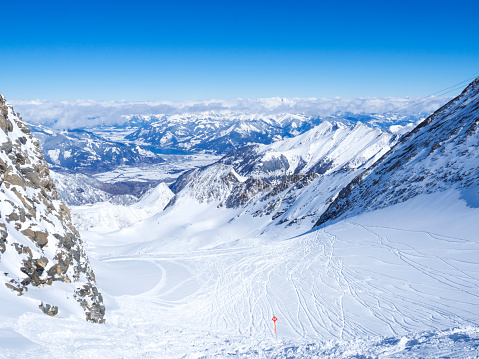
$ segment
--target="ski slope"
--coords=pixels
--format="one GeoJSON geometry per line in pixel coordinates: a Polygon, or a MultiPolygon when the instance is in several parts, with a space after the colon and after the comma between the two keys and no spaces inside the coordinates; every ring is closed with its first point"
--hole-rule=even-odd
{"type": "MultiPolygon", "coordinates": [[[[51,318],[35,313],[0,318],[0,357],[121,357],[202,358],[235,356],[247,358],[316,358],[388,357],[395,358],[477,357],[479,348],[479,240],[475,232],[479,209],[469,207],[455,190],[443,193],[418,196],[414,199],[398,205],[352,218],[321,229],[291,238],[269,231],[261,238],[245,230],[241,241],[216,238],[224,229],[214,223],[205,231],[209,218],[196,215],[197,223],[189,228],[188,237],[197,231],[198,241],[188,242],[181,231],[159,233],[158,241],[176,241],[178,248],[154,246],[153,234],[144,233],[140,224],[108,234],[91,230],[81,232],[107,307],[107,324],[91,325],[75,317],[61,316],[51,318]],[[272,315],[277,316],[278,336],[274,334],[272,315]]],[[[152,221],[160,221],[162,213],[147,219],[152,233],[152,221]]],[[[223,208],[216,208],[218,216],[230,211],[223,208]]]]}
{"type": "MultiPolygon", "coordinates": [[[[135,242],[134,253],[110,255],[111,247],[102,245],[98,239],[94,251],[109,273],[137,268],[144,263],[146,271],[154,271],[157,278],[148,290],[141,293],[141,307],[154,302],[162,319],[179,326],[183,323],[222,332],[249,336],[272,332],[271,317],[276,314],[282,337],[294,339],[350,339],[374,335],[401,335],[413,331],[448,328],[458,325],[473,325],[479,318],[479,241],[470,233],[479,210],[455,205],[446,214],[455,220],[461,212],[460,225],[467,229],[452,235],[445,229],[439,231],[430,223],[435,215],[434,211],[420,221],[427,227],[423,229],[411,215],[408,223],[415,223],[416,227],[402,223],[406,215],[394,220],[384,220],[390,216],[385,214],[382,225],[374,224],[383,217],[360,216],[352,220],[292,238],[261,243],[251,237],[251,245],[221,245],[215,248],[157,252],[151,251],[151,241],[135,242]]],[[[418,206],[423,211],[423,199],[395,208],[397,212],[406,211],[417,214],[413,209],[418,206]]],[[[440,208],[441,196],[428,196],[427,201],[440,208]]],[[[98,283],[107,282],[110,274],[104,277],[97,268],[98,283]]]]}

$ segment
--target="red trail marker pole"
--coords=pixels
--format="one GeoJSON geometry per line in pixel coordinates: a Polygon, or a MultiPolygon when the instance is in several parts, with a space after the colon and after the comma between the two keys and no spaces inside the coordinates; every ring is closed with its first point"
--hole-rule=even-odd
{"type": "Polygon", "coordinates": [[[277,319],[274,315],[272,319],[273,320],[275,329],[275,333],[277,336],[277,330],[276,323],[277,319]]]}

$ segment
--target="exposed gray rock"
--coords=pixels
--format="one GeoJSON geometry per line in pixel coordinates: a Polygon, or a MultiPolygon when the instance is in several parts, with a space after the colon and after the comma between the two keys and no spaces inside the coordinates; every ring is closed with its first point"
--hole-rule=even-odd
{"type": "Polygon", "coordinates": [[[42,302],[39,306],[40,309],[46,314],[50,316],[55,316],[57,315],[59,311],[57,306],[53,306],[49,304],[45,304],[42,302]]]}
{"type": "MultiPolygon", "coordinates": [[[[94,274],[84,250],[80,236],[72,224],[69,209],[59,199],[48,168],[38,144],[22,120],[5,101],[0,94],[0,228],[0,271],[6,274],[5,287],[15,292],[20,296],[27,296],[28,288],[33,286],[39,289],[36,295],[41,297],[42,291],[46,291],[58,281],[70,284],[71,300],[75,300],[85,309],[85,318],[90,321],[103,323],[105,311],[101,294],[97,288],[94,274]]],[[[39,307],[45,313],[52,316],[58,313],[59,307],[41,303],[39,307]]]]}

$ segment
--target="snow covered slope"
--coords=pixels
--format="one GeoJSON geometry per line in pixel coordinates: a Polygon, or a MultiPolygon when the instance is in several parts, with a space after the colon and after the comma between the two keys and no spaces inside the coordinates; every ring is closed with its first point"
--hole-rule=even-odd
{"type": "Polygon", "coordinates": [[[0,275],[0,314],[21,314],[28,311],[42,311],[50,316],[58,315],[66,317],[74,313],[94,322],[104,322],[104,308],[101,295],[97,287],[94,274],[84,251],[82,242],[77,231],[71,222],[69,210],[59,199],[36,139],[30,134],[30,130],[0,95],[0,275]]]}
{"type": "Polygon", "coordinates": [[[109,202],[98,202],[89,206],[76,207],[72,207],[73,215],[72,215],[75,226],[80,230],[93,230],[99,232],[109,232],[130,226],[162,211],[171,200],[175,196],[165,183],[161,183],[157,186],[149,191],[137,202],[128,205],[116,204],[109,202]]]}
{"type": "MultiPolygon", "coordinates": [[[[71,351],[81,357],[92,353],[106,357],[128,356],[174,358],[180,357],[311,358],[343,358],[366,357],[399,358],[448,356],[458,358],[475,358],[479,347],[479,298],[479,242],[474,231],[479,209],[468,207],[456,189],[441,193],[420,195],[410,201],[362,215],[315,231],[292,237],[284,230],[259,236],[247,232],[247,222],[242,222],[226,246],[224,229],[215,225],[220,216],[235,209],[215,208],[216,214],[204,203],[191,208],[197,221],[190,222],[192,214],[178,212],[167,220],[162,214],[146,219],[148,226],[135,226],[110,234],[84,233],[93,256],[99,284],[111,302],[112,309],[105,331],[83,330],[72,338],[71,351]],[[208,231],[201,250],[194,236],[208,231]],[[271,317],[278,317],[276,338],[271,317]],[[154,232],[162,227],[170,227],[170,231],[154,232]]],[[[43,353],[62,353],[55,344],[66,338],[58,328],[84,328],[76,322],[64,321],[59,324],[44,323],[54,339],[52,344],[40,342],[39,335],[34,329],[38,319],[26,318],[15,322],[21,339],[41,344],[35,349],[43,353]]]]}
{"type": "Polygon", "coordinates": [[[411,132],[369,169],[360,175],[341,191],[337,198],[320,218],[316,225],[324,224],[332,220],[343,218],[374,209],[387,207],[405,201],[422,193],[433,193],[452,188],[458,189],[471,207],[479,207],[479,78],[473,82],[457,97],[430,116],[411,132]]]}
{"type": "Polygon", "coordinates": [[[282,180],[288,175],[301,173],[305,174],[309,173],[328,174],[340,170],[346,171],[356,169],[362,166],[368,166],[390,149],[397,139],[393,134],[366,125],[359,122],[355,124],[325,121],[310,130],[296,137],[273,143],[269,145],[257,145],[244,147],[228,154],[219,161],[222,163],[232,165],[238,173],[244,176],[263,179],[271,183],[277,183],[282,180]]]}

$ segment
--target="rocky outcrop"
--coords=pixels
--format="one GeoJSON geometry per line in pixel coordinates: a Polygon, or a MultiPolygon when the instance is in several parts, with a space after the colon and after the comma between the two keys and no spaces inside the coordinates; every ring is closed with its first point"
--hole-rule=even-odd
{"type": "Polygon", "coordinates": [[[225,206],[228,208],[235,208],[247,205],[257,194],[263,193],[271,189],[273,187],[262,180],[250,178],[245,181],[237,184],[233,189],[230,194],[225,201],[225,206]]]}
{"type": "MultiPolygon", "coordinates": [[[[299,190],[307,186],[317,178],[318,178],[318,174],[314,173],[310,173],[306,175],[300,174],[288,175],[282,182],[275,186],[262,197],[261,201],[267,203],[254,212],[252,216],[272,215],[272,219],[274,220],[286,213],[296,200],[298,196],[298,190],[299,190]]],[[[285,219],[282,223],[286,222],[288,220],[285,219]]]]}
{"type": "Polygon", "coordinates": [[[58,307],[56,306],[52,306],[49,304],[45,304],[42,302],[39,306],[40,309],[46,314],[50,316],[56,316],[58,313],[58,307]]]}
{"type": "Polygon", "coordinates": [[[173,187],[179,191],[168,206],[172,206],[184,199],[192,198],[199,202],[214,203],[218,208],[223,207],[230,209],[243,208],[245,212],[255,217],[268,216],[280,223],[290,222],[296,219],[285,215],[306,188],[320,176],[316,173],[287,175],[280,183],[274,186],[260,179],[252,178],[246,178],[239,176],[231,166],[217,163],[200,169],[196,169],[181,176],[173,187]]]}
{"type": "MultiPolygon", "coordinates": [[[[102,296],[97,287],[94,274],[83,247],[79,234],[72,224],[69,210],[59,199],[38,143],[18,114],[6,102],[0,94],[0,272],[3,272],[0,285],[20,296],[27,296],[30,289],[35,287],[35,300],[53,288],[66,292],[66,297],[77,302],[83,309],[87,320],[100,323],[104,322],[105,311],[102,296]],[[68,284],[59,286],[57,283],[68,284]]],[[[47,315],[55,315],[62,312],[62,306],[55,303],[43,305],[43,301],[37,305],[47,315]]],[[[63,303],[64,297],[57,299],[63,303]]]]}

